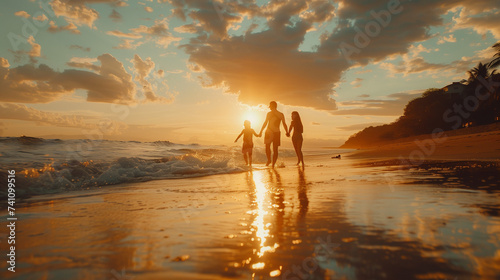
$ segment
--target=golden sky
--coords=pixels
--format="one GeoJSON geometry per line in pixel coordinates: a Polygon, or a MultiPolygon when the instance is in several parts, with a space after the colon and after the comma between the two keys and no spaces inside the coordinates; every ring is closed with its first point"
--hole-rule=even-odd
{"type": "Polygon", "coordinates": [[[217,1],[179,0],[137,1],[103,0],[2,1],[1,17],[2,25],[0,47],[0,136],[16,136],[25,135],[48,138],[78,138],[153,141],[164,140],[181,143],[229,144],[241,130],[244,119],[250,119],[255,130],[260,130],[269,101],[275,100],[290,123],[290,112],[297,110],[303,116],[305,145],[335,146],[342,144],[349,136],[365,127],[394,121],[403,111],[405,104],[428,88],[441,87],[466,77],[465,72],[479,62],[491,58],[490,46],[500,39],[499,6],[496,0],[467,1],[463,0],[443,1],[303,0],[289,1],[221,0],[217,1]]]}

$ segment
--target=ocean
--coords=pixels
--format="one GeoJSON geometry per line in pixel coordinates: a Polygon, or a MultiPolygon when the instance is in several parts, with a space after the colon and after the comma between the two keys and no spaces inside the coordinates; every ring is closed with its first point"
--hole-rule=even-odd
{"type": "MultiPolygon", "coordinates": [[[[20,198],[43,194],[47,194],[73,190],[81,190],[131,182],[138,182],[162,179],[185,178],[219,174],[239,172],[247,170],[242,158],[239,146],[210,146],[195,144],[178,144],[167,141],[144,142],[132,141],[118,141],[78,139],[74,140],[46,139],[31,137],[0,137],[0,181],[7,177],[7,171],[14,169],[16,173],[16,196],[20,198]]],[[[266,159],[264,147],[255,147],[253,159],[256,164],[265,163],[266,159]]],[[[280,151],[280,158],[295,157],[295,152],[291,149],[282,149],[280,151]]],[[[319,150],[310,153],[313,154],[342,152],[343,151],[319,150]]],[[[7,191],[3,189],[0,192],[1,197],[7,197],[7,191]]]]}

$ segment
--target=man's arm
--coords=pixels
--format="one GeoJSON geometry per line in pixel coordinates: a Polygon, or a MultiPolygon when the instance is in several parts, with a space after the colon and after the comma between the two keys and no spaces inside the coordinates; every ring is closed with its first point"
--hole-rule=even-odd
{"type": "Polygon", "coordinates": [[[266,118],[263,124],[259,134],[261,136],[263,131],[267,125],[269,121],[269,112],[266,116],[266,118]]]}
{"type": "Polygon", "coordinates": [[[281,114],[283,126],[285,130],[286,134],[286,136],[289,136],[288,128],[286,123],[285,118],[283,114],[281,114]]]}

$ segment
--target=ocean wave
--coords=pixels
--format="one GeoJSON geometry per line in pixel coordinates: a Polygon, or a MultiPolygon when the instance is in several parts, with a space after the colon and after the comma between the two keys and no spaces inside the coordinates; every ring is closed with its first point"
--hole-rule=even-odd
{"type": "MultiPolygon", "coordinates": [[[[140,182],[153,180],[179,178],[195,177],[243,171],[244,169],[233,164],[230,158],[218,157],[201,157],[194,155],[185,155],[181,156],[172,156],[154,160],[135,157],[122,157],[110,162],[95,162],[91,160],[82,162],[74,160],[60,164],[48,164],[41,168],[28,168],[16,173],[16,196],[21,198],[36,195],[62,192],[72,190],[81,190],[116,184],[132,182],[140,182]]],[[[8,193],[4,190],[0,190],[0,197],[6,197],[8,193]]],[[[0,177],[6,177],[6,174],[0,173],[0,177]]]]}
{"type": "MultiPolygon", "coordinates": [[[[19,136],[21,137],[5,137],[0,139],[0,142],[15,143],[26,145],[30,145],[41,144],[45,142],[45,139],[41,138],[24,136],[19,136]]],[[[58,139],[53,139],[56,140],[60,140],[58,139]]]]}
{"type": "MultiPolygon", "coordinates": [[[[243,159],[240,146],[204,146],[196,144],[176,144],[168,141],[142,142],[80,139],[70,139],[66,140],[37,138],[36,137],[0,137],[0,180],[6,181],[6,170],[12,169],[16,170],[16,197],[23,197],[74,190],[81,190],[123,183],[165,179],[193,177],[236,172],[245,170],[243,159]]],[[[253,154],[253,162],[258,164],[267,162],[264,147],[254,147],[253,154]]],[[[294,150],[289,149],[280,149],[280,157],[295,156],[294,150]]],[[[0,197],[7,197],[6,189],[0,189],[0,197]]]]}

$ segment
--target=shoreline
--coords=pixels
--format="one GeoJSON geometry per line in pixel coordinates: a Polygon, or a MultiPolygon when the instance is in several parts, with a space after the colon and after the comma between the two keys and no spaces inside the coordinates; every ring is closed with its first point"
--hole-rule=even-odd
{"type": "Polygon", "coordinates": [[[496,161],[500,160],[500,130],[489,131],[469,134],[464,134],[448,136],[446,131],[442,136],[430,135],[424,135],[410,139],[404,139],[370,147],[362,148],[345,156],[359,159],[378,158],[384,159],[389,158],[398,158],[404,161],[417,163],[417,165],[427,160],[477,160],[496,161]]]}

